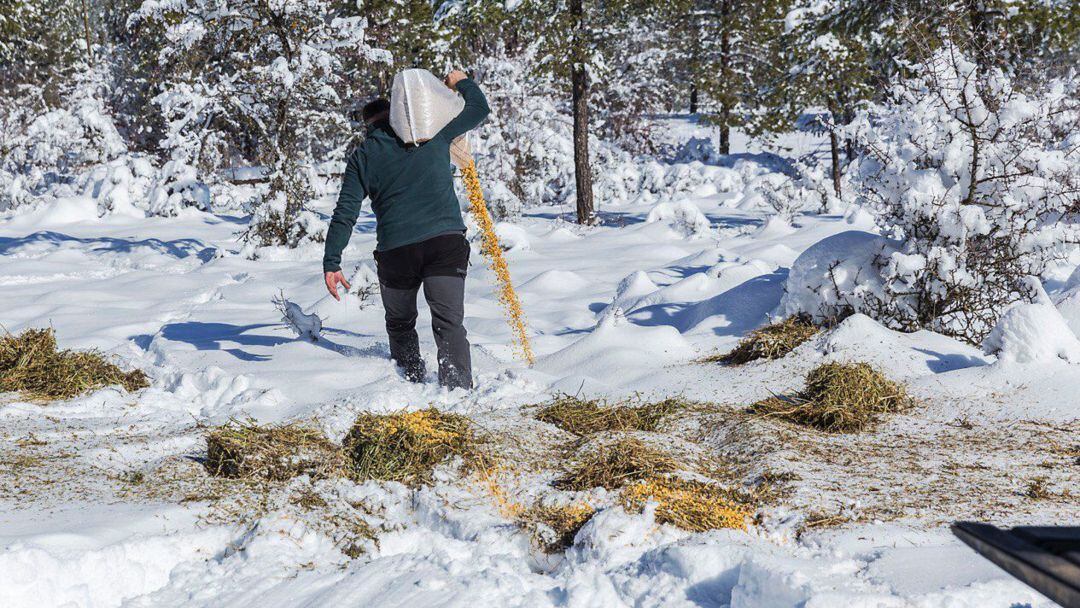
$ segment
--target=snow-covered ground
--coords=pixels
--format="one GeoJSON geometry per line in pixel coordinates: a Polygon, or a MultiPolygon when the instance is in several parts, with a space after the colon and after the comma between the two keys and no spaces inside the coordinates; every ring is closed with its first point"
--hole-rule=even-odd
{"type": "MultiPolygon", "coordinates": [[[[530,208],[520,222],[499,226],[538,358],[532,369],[515,360],[492,276],[475,249],[468,282],[467,320],[478,387],[469,393],[407,383],[389,361],[377,292],[336,302],[324,292],[318,248],[261,252],[257,261],[236,254],[242,218],[191,212],[178,218],[96,217],[96,202],[71,198],[10,215],[0,225],[0,321],[9,331],[52,325],[63,348],[98,348],[150,374],[154,385],[134,395],[108,388],[65,402],[35,404],[7,394],[0,407],[0,606],[364,606],[1037,607],[1053,605],[958,543],[947,531],[949,521],[1077,523],[1080,366],[1060,361],[998,361],[971,346],[934,333],[899,334],[858,315],[780,360],[735,367],[699,363],[699,358],[729,348],[778,309],[789,270],[800,253],[825,238],[845,231],[874,229],[866,214],[800,215],[792,225],[768,219],[748,186],[765,169],[745,159],[740,166],[712,168],[711,184],[673,200],[601,206],[602,226],[586,229],[571,223],[568,208],[530,208]],[[470,415],[480,426],[542,444],[544,429],[522,408],[561,392],[606,396],[683,397],[716,405],[708,414],[677,422],[670,438],[734,463],[746,479],[779,473],[788,489],[749,531],[683,532],[613,507],[604,509],[581,531],[565,557],[542,555],[483,491],[446,480],[416,491],[393,484],[322,481],[313,485],[324,499],[347,510],[363,503],[382,533],[358,558],[348,558],[330,533],[289,506],[287,487],[262,517],[238,525],[197,492],[204,427],[249,416],[261,422],[313,420],[339,440],[359,412],[435,407],[470,415]],[[832,436],[770,422],[745,423],[742,407],[771,394],[798,388],[807,369],[830,359],[870,361],[907,384],[920,403],[871,433],[832,436]],[[272,300],[281,295],[322,318],[321,338],[311,341],[287,331],[272,300]],[[1044,484],[1050,497],[1036,500],[1025,494],[1032,481],[1044,484]]],[[[362,215],[345,258],[355,289],[372,281],[373,216],[362,215]]],[[[425,306],[418,325],[429,369],[436,368],[425,306]]],[[[513,491],[534,497],[550,490],[539,477],[513,491]]],[[[1049,280],[1052,296],[1070,285],[1049,280]]],[[[316,210],[329,214],[329,198],[316,210]]]]}

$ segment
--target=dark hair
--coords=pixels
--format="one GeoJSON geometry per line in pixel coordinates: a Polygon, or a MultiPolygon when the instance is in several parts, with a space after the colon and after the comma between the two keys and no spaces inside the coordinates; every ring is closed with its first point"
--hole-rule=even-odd
{"type": "Polygon", "coordinates": [[[362,119],[366,122],[378,115],[389,111],[390,107],[390,102],[385,98],[380,97],[368,102],[362,109],[362,119]]]}

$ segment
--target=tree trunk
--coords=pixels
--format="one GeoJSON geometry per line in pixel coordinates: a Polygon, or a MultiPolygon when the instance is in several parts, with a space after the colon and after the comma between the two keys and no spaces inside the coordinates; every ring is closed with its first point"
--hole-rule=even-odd
{"type": "Polygon", "coordinates": [[[575,65],[572,71],[573,123],[574,156],[575,176],[577,195],[577,220],[579,224],[591,225],[595,223],[596,215],[594,207],[591,168],[589,160],[588,139],[589,105],[588,106],[589,88],[588,75],[583,66],[575,65]]]}
{"type": "Polygon", "coordinates": [[[730,115],[729,110],[725,104],[721,109],[719,131],[719,140],[718,153],[725,155],[730,154],[730,115]]]}
{"type": "Polygon", "coordinates": [[[85,0],[81,1],[81,16],[84,32],[84,39],[86,47],[86,54],[88,65],[92,68],[96,65],[93,50],[93,38],[90,25],[90,10],[85,0]]]}
{"type": "Polygon", "coordinates": [[[830,137],[831,156],[832,166],[832,177],[835,194],[839,198],[842,194],[841,183],[840,162],[839,158],[840,154],[839,138],[834,130],[830,130],[830,137]]]}
{"type": "Polygon", "coordinates": [[[699,92],[698,88],[696,84],[692,84],[690,89],[689,112],[691,114],[696,114],[698,111],[698,100],[699,92]]]}
{"type": "MultiPolygon", "coordinates": [[[[730,89],[733,80],[731,66],[731,39],[729,18],[732,8],[729,0],[723,0],[720,9],[721,17],[720,52],[720,70],[721,86],[730,89]]],[[[721,100],[719,153],[725,155],[730,154],[731,94],[725,94],[721,100]]]]}
{"type": "MultiPolygon", "coordinates": [[[[575,48],[574,63],[571,70],[572,91],[573,129],[574,158],[577,208],[577,220],[579,224],[590,225],[595,224],[596,216],[594,205],[591,170],[588,147],[589,101],[590,82],[588,74],[583,63],[585,53],[579,48],[575,48]]],[[[584,27],[584,14],[582,0],[570,0],[570,11],[575,20],[578,36],[582,36],[584,27]]],[[[582,44],[579,38],[574,47],[582,44]]]]}

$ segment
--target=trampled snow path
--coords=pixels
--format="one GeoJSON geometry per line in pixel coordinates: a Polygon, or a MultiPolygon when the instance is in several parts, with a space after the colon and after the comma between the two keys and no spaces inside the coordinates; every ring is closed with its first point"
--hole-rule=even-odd
{"type": "MultiPolygon", "coordinates": [[[[198,214],[175,219],[83,218],[34,211],[0,223],[0,320],[9,330],[52,324],[63,347],[98,347],[149,371],[155,384],[135,396],[108,389],[66,402],[38,406],[9,397],[0,408],[4,445],[0,450],[0,606],[318,605],[723,606],[1049,606],[1045,601],[957,544],[940,526],[954,516],[982,517],[1000,523],[1076,520],[1080,510],[1069,500],[1032,501],[1022,495],[1029,481],[1044,476],[1053,492],[1077,488],[1075,441],[1080,365],[1000,365],[971,347],[931,333],[897,334],[859,316],[781,361],[736,369],[694,363],[702,355],[728,348],[745,332],[765,322],[779,302],[788,269],[800,252],[828,235],[869,225],[835,216],[804,216],[794,230],[764,222],[761,212],[736,208],[741,192],[723,192],[686,200],[679,213],[652,213],[654,205],[627,206],[604,212],[604,226],[585,230],[560,220],[561,209],[537,210],[504,231],[514,246],[507,254],[533,333],[538,362],[531,370],[512,360],[507,329],[488,272],[474,252],[466,322],[474,347],[478,386],[471,394],[406,383],[388,361],[377,297],[334,302],[323,291],[318,250],[266,251],[256,262],[234,255],[239,219],[198,214]],[[603,511],[581,534],[564,561],[542,556],[485,498],[448,483],[417,492],[374,484],[320,487],[330,496],[380,505],[385,530],[367,554],[351,561],[324,535],[286,511],[261,519],[254,528],[206,522],[207,504],[197,496],[151,495],[134,480],[163,470],[196,471],[202,425],[249,416],[265,422],[313,418],[338,439],[358,413],[428,406],[466,412],[491,428],[530,424],[518,406],[542,401],[554,392],[686,397],[736,406],[798,386],[803,372],[827,357],[870,360],[908,383],[923,404],[875,434],[845,438],[808,436],[784,429],[754,435],[720,423],[704,434],[715,450],[798,475],[787,507],[773,511],[754,531],[688,535],[612,508],[603,511]],[[299,340],[282,326],[271,299],[280,293],[323,318],[322,341],[299,340]],[[793,535],[810,512],[854,520],[843,529],[793,535]],[[686,220],[693,207],[701,211],[709,227],[686,220]]],[[[345,258],[348,265],[365,263],[373,246],[372,217],[363,217],[345,258]]],[[[420,332],[430,370],[435,368],[429,331],[420,332]]]]}

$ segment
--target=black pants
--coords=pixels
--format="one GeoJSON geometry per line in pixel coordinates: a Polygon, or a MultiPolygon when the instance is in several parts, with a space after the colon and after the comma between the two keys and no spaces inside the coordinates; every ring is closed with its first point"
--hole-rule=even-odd
{"type": "Polygon", "coordinates": [[[433,237],[425,241],[375,253],[375,257],[392,359],[400,366],[408,380],[422,383],[425,371],[415,327],[417,316],[417,294],[421,286],[432,315],[432,327],[438,352],[439,384],[452,388],[472,388],[472,378],[470,347],[463,324],[464,312],[464,288],[470,251],[467,241],[461,233],[433,237]]]}

